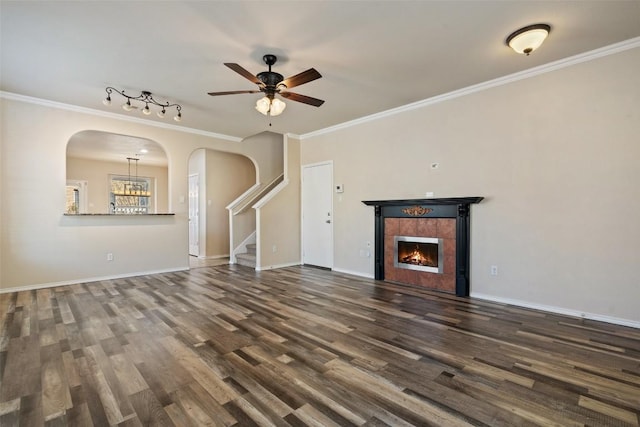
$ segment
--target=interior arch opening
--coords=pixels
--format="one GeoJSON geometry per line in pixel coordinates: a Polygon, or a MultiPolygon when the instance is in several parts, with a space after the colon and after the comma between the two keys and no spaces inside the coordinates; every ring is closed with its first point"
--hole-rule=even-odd
{"type": "MultiPolygon", "coordinates": [[[[189,256],[191,268],[217,265],[229,263],[230,253],[230,238],[229,213],[226,207],[250,188],[256,184],[256,167],[252,160],[243,155],[209,149],[196,149],[189,158],[189,256]]],[[[253,224],[255,230],[255,218],[253,224]]]]}
{"type": "Polygon", "coordinates": [[[156,142],[150,139],[93,130],[86,130],[74,134],[67,143],[66,156],[66,196],[65,214],[152,214],[169,212],[168,181],[168,158],[163,148],[156,142]]]}

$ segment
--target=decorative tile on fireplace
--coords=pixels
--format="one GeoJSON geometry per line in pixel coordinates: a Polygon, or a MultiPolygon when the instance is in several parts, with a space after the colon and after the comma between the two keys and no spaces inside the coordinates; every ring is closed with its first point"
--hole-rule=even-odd
{"type": "Polygon", "coordinates": [[[417,236],[418,225],[419,219],[408,218],[404,218],[400,220],[399,225],[398,235],[413,236],[417,236]]]}
{"type": "Polygon", "coordinates": [[[438,220],[434,219],[425,218],[418,221],[417,233],[416,236],[437,236],[437,221],[438,220]]]}
{"type": "Polygon", "coordinates": [[[456,219],[443,219],[437,222],[437,236],[448,239],[456,239],[456,219]]]}
{"type": "Polygon", "coordinates": [[[384,246],[385,250],[385,280],[401,283],[423,286],[435,290],[455,293],[455,263],[456,245],[455,234],[456,220],[448,218],[386,218],[384,222],[385,226],[384,246]],[[396,243],[398,239],[409,238],[416,242],[423,241],[437,242],[438,248],[437,252],[439,259],[436,267],[431,269],[427,268],[420,269],[413,265],[408,268],[398,263],[398,253],[396,243]],[[402,235],[402,233],[414,233],[409,236],[402,235]]]}
{"type": "Polygon", "coordinates": [[[399,227],[400,222],[400,218],[388,218],[386,219],[385,220],[385,228],[384,230],[385,236],[391,236],[398,235],[400,234],[399,227]]]}

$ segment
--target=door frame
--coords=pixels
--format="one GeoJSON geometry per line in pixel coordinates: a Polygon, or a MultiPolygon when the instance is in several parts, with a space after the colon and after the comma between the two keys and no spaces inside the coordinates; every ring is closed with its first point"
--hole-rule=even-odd
{"type": "Polygon", "coordinates": [[[192,173],[188,175],[188,249],[188,255],[193,256],[200,257],[200,235],[199,237],[200,229],[200,193],[199,195],[200,187],[200,177],[199,173],[192,173]],[[196,210],[195,233],[192,233],[192,199],[195,199],[196,210]],[[192,196],[191,182],[195,178],[197,190],[192,196]],[[191,239],[193,234],[195,234],[196,243],[193,246],[191,239]],[[197,254],[192,254],[192,247],[196,249],[197,254]]]}
{"type": "Polygon", "coordinates": [[[300,232],[301,233],[300,258],[303,266],[305,264],[304,251],[304,241],[305,237],[304,232],[305,219],[304,214],[304,194],[305,188],[303,179],[304,177],[304,170],[308,168],[327,165],[331,167],[331,175],[329,184],[331,193],[331,205],[330,207],[331,211],[330,252],[329,256],[330,264],[328,268],[332,270],[334,266],[334,225],[335,221],[334,208],[333,185],[334,177],[334,164],[333,160],[319,162],[301,165],[300,174],[301,199],[300,208],[301,227],[300,232]]]}
{"type": "MultiPolygon", "coordinates": [[[[88,181],[86,180],[66,179],[66,187],[76,187],[78,194],[78,213],[88,213],[88,181]]],[[[109,209],[108,212],[112,212],[109,209]]]]}

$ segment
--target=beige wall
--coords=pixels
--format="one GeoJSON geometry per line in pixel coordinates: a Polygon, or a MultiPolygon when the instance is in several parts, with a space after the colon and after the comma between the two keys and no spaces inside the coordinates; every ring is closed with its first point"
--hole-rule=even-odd
{"type": "Polygon", "coordinates": [[[283,140],[284,135],[266,131],[255,135],[248,137],[241,142],[240,145],[249,145],[253,154],[253,158],[257,158],[261,159],[261,163],[254,165],[256,166],[257,182],[261,183],[265,185],[270,183],[283,173],[284,167],[283,140]]]}
{"type": "MultiPolygon", "coordinates": [[[[144,273],[188,268],[188,231],[187,227],[188,199],[188,160],[191,153],[200,147],[241,154],[252,159],[261,171],[272,174],[279,167],[273,164],[273,152],[282,152],[282,142],[270,138],[236,142],[209,135],[184,132],[176,128],[159,127],[110,115],[71,110],[28,99],[2,97],[0,101],[1,126],[0,201],[0,290],[76,282],[108,277],[119,277],[144,273]],[[127,217],[114,215],[105,217],[64,217],[66,170],[66,145],[72,135],[85,130],[95,130],[152,139],[162,146],[168,157],[169,209],[176,216],[162,217],[127,217]],[[108,262],[105,255],[111,252],[115,260],[108,262]]],[[[183,124],[189,125],[186,116],[183,124]]]]}
{"type": "MultiPolygon", "coordinates": [[[[109,213],[109,175],[128,175],[128,166],[126,159],[121,163],[66,157],[66,176],[68,180],[82,180],[88,182],[88,188],[87,213],[109,213]]],[[[154,213],[168,213],[168,171],[167,167],[139,164],[138,169],[138,176],[153,178],[155,183],[155,187],[152,192],[151,203],[154,213]]]]}
{"type": "Polygon", "coordinates": [[[472,206],[471,295],[585,314],[589,317],[640,323],[638,267],[640,263],[640,223],[635,219],[640,211],[640,87],[638,80],[640,52],[637,48],[405,112],[303,139],[301,149],[302,165],[329,160],[334,161],[334,182],[344,184],[345,192],[334,199],[335,235],[335,269],[373,276],[373,258],[360,257],[360,250],[373,240],[374,213],[361,200],[421,198],[430,190],[438,197],[463,196],[485,196],[483,203],[472,206]],[[491,264],[499,267],[498,277],[489,275],[491,264]],[[430,163],[439,163],[439,169],[430,169],[430,163]]]}
{"type": "Polygon", "coordinates": [[[233,253],[244,253],[246,243],[254,243],[257,226],[256,213],[251,207],[264,193],[283,173],[285,167],[283,150],[284,144],[284,135],[266,131],[250,137],[244,141],[250,141],[258,146],[266,147],[278,144],[279,150],[271,150],[267,153],[270,159],[271,170],[267,171],[256,166],[259,172],[259,176],[251,190],[243,194],[227,205],[231,208],[228,210],[230,225],[230,248],[231,262],[236,262],[233,253]]]}
{"type": "Polygon", "coordinates": [[[201,204],[201,211],[206,213],[206,249],[205,256],[212,257],[229,256],[229,217],[226,206],[257,182],[254,164],[248,158],[235,154],[225,153],[206,149],[205,161],[206,173],[205,198],[201,204]]]}
{"type": "Polygon", "coordinates": [[[285,170],[285,178],[286,186],[262,207],[258,211],[258,217],[260,262],[258,269],[269,269],[284,266],[300,264],[301,242],[300,204],[301,200],[300,153],[300,140],[287,136],[285,157],[288,165],[285,170]]]}

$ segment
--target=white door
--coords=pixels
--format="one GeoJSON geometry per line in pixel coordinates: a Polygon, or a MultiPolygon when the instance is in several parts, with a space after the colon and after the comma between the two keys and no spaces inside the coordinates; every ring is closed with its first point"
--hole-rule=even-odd
{"type": "Polygon", "coordinates": [[[333,212],[332,208],[333,196],[333,167],[332,162],[312,165],[303,166],[302,177],[302,237],[303,263],[320,267],[333,268],[333,212]]]}
{"type": "Polygon", "coordinates": [[[199,181],[199,174],[189,175],[189,187],[188,191],[189,197],[189,255],[199,256],[199,181]]]}

